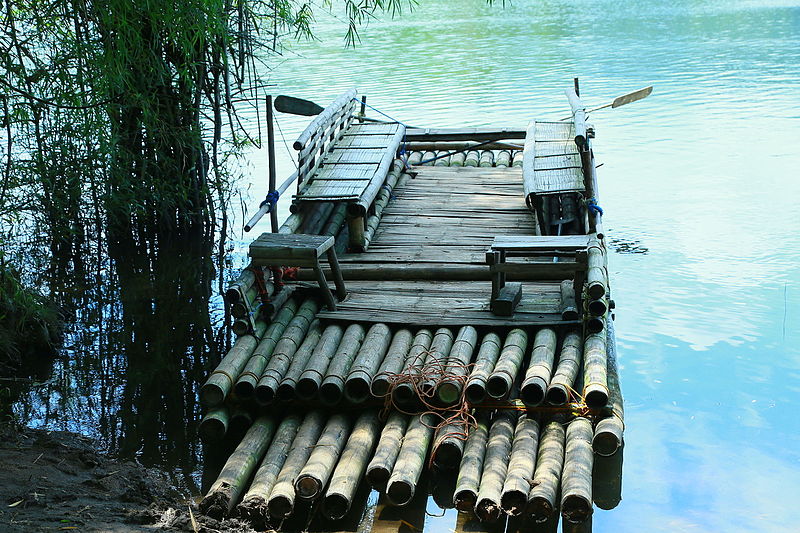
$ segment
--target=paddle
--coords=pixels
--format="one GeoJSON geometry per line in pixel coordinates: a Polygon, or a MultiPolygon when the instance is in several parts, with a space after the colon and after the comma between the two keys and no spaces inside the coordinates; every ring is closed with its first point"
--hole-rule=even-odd
{"type": "Polygon", "coordinates": [[[323,111],[323,108],[317,104],[311,101],[284,95],[280,95],[275,99],[274,104],[276,110],[285,113],[306,116],[312,116],[317,115],[323,111]]]}
{"type": "MultiPolygon", "coordinates": [[[[598,110],[608,108],[608,107],[615,108],[643,99],[650,95],[653,89],[653,86],[649,86],[620,96],[619,96],[609,103],[601,106],[590,109],[586,111],[587,114],[598,110]]],[[[571,115],[559,120],[567,120],[573,117],[571,115]]]]}

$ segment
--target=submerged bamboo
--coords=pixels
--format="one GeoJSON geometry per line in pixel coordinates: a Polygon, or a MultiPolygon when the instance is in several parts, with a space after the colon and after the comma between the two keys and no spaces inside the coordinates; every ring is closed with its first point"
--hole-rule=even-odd
{"type": "Polygon", "coordinates": [[[237,503],[241,494],[263,456],[274,433],[276,425],[275,420],[271,417],[264,416],[259,418],[250,429],[226,463],[220,475],[201,502],[200,507],[202,512],[217,519],[227,516],[237,503]]]}
{"type": "Polygon", "coordinates": [[[431,455],[433,464],[440,469],[447,470],[458,468],[461,462],[468,432],[467,422],[460,419],[451,419],[448,423],[439,426],[435,433],[433,443],[431,455]]]}
{"type": "Polygon", "coordinates": [[[366,401],[370,396],[370,384],[382,361],[389,347],[391,339],[391,330],[384,324],[376,322],[369,330],[353,362],[345,381],[344,395],[350,402],[359,403],[366,401]]]}
{"type": "Polygon", "coordinates": [[[320,340],[322,334],[321,327],[316,326],[312,323],[302,343],[293,356],[285,375],[277,389],[276,394],[279,401],[289,401],[294,399],[296,386],[300,376],[306,367],[307,363],[320,340]]]}
{"type": "Polygon", "coordinates": [[[478,336],[476,329],[471,326],[464,326],[459,331],[450,351],[447,361],[444,378],[436,389],[436,396],[444,405],[451,405],[460,400],[466,378],[469,373],[469,365],[477,342],[478,336]]]}
{"type": "Polygon", "coordinates": [[[319,303],[313,299],[308,299],[302,304],[277,343],[256,385],[255,396],[259,404],[266,405],[273,401],[280,381],[284,376],[291,362],[293,356],[310,330],[315,331],[321,328],[319,321],[314,317],[319,309],[319,303]]]}
{"type": "Polygon", "coordinates": [[[350,509],[354,496],[367,467],[367,462],[373,451],[380,431],[380,422],[377,409],[369,409],[361,414],[355,424],[346,444],[343,452],[330,480],[330,484],[326,492],[323,507],[324,514],[330,519],[335,520],[343,518],[350,509]]]}
{"type": "Polygon", "coordinates": [[[401,506],[410,502],[413,497],[424,466],[433,432],[434,416],[428,412],[421,415],[412,417],[405,435],[392,473],[387,483],[387,489],[386,493],[388,501],[394,505],[401,506]]]}
{"type": "Polygon", "coordinates": [[[445,368],[454,339],[452,331],[447,328],[439,328],[434,335],[429,351],[425,358],[424,367],[424,372],[421,391],[425,394],[432,394],[444,375],[445,368]]]}
{"type": "Polygon", "coordinates": [[[611,456],[622,446],[624,429],[624,411],[623,400],[619,380],[616,352],[616,346],[613,328],[613,322],[610,322],[607,334],[607,380],[609,392],[609,406],[611,410],[611,416],[600,420],[596,424],[592,441],[594,452],[602,456],[611,456]]]}
{"type": "Polygon", "coordinates": [[[504,511],[511,516],[521,516],[526,509],[533,476],[536,464],[536,455],[538,447],[540,427],[538,421],[527,413],[523,413],[519,418],[516,426],[508,468],[502,491],[501,504],[504,511]]]}
{"type": "Polygon", "coordinates": [[[501,352],[494,369],[487,382],[486,389],[489,396],[495,399],[506,399],[510,394],[511,390],[523,361],[528,341],[528,334],[522,329],[517,328],[510,331],[505,341],[501,352]]]}
{"type": "Polygon", "coordinates": [[[580,316],[576,303],[574,280],[563,280],[560,285],[561,311],[562,320],[571,321],[578,320],[580,316]]]}
{"type": "Polygon", "coordinates": [[[238,507],[239,514],[254,520],[265,521],[268,513],[267,502],[293,442],[303,419],[299,414],[290,414],[283,419],[277,429],[273,438],[249,488],[238,507]]]}
{"type": "Polygon", "coordinates": [[[343,449],[351,428],[352,420],[348,414],[336,413],[330,417],[315,447],[308,460],[294,481],[295,492],[296,496],[303,500],[315,500],[321,496],[343,449]]]}
{"type": "Polygon", "coordinates": [[[454,505],[460,512],[471,512],[475,507],[482,474],[488,436],[488,413],[484,411],[475,412],[476,425],[470,428],[459,468],[459,472],[454,493],[454,505]]]}
{"type": "Polygon", "coordinates": [[[589,334],[584,341],[583,394],[585,403],[592,408],[602,408],[607,404],[609,396],[607,378],[607,350],[605,333],[589,334]]]}
{"type": "Polygon", "coordinates": [[[386,490],[386,485],[393,469],[409,422],[409,416],[397,411],[392,411],[381,433],[374,456],[367,466],[366,479],[373,488],[382,491],[386,490]]]}
{"type": "Polygon", "coordinates": [[[227,431],[229,423],[229,413],[228,408],[224,406],[219,406],[208,411],[201,421],[198,428],[198,432],[201,438],[205,442],[215,442],[221,440],[225,435],[227,431]]]}
{"type": "Polygon", "coordinates": [[[486,384],[489,377],[494,368],[500,352],[501,344],[501,339],[496,333],[490,332],[485,335],[481,343],[474,367],[466,383],[465,390],[465,395],[468,402],[474,404],[482,402],[486,396],[486,384]]]}
{"type": "Polygon", "coordinates": [[[565,431],[561,422],[556,419],[547,423],[542,429],[531,491],[529,495],[528,512],[537,523],[545,522],[553,516],[557,507],[557,497],[564,461],[565,439],[565,431]]]}
{"type": "Polygon", "coordinates": [[[244,335],[238,338],[229,352],[213,372],[201,389],[200,394],[201,403],[208,408],[215,407],[222,403],[234,385],[234,381],[243,369],[258,344],[261,337],[267,328],[267,324],[259,320],[252,335],[244,335]]]}
{"type": "Polygon", "coordinates": [[[296,389],[296,393],[298,397],[304,400],[310,400],[316,396],[320,385],[325,375],[325,373],[342,339],[344,330],[341,326],[333,324],[326,327],[309,360],[297,383],[296,389]]]}
{"type": "Polygon", "coordinates": [[[391,344],[383,361],[371,383],[371,391],[373,396],[378,397],[384,397],[389,392],[391,385],[395,378],[403,369],[405,359],[412,344],[413,338],[412,333],[407,329],[400,329],[394,335],[391,344]]]}
{"type": "Polygon", "coordinates": [[[501,517],[501,499],[503,486],[507,473],[515,429],[519,415],[517,411],[498,411],[493,421],[490,429],[482,475],[475,508],[475,514],[483,522],[495,522],[501,517]]]}
{"type": "Polygon", "coordinates": [[[556,333],[551,329],[542,327],[536,334],[530,362],[522,385],[521,396],[524,403],[529,406],[539,405],[544,399],[546,390],[552,374],[554,360],[557,341],[556,333]]]}
{"type": "Polygon", "coordinates": [[[587,418],[579,417],[570,422],[566,432],[566,441],[561,500],[561,512],[564,519],[573,523],[586,521],[592,513],[592,480],[593,452],[591,442],[593,433],[591,423],[587,418]]]}
{"type": "Polygon", "coordinates": [[[294,439],[273,488],[267,501],[268,513],[271,517],[284,518],[290,514],[294,507],[295,492],[293,483],[297,475],[305,465],[315,446],[324,426],[325,416],[321,411],[313,411],[307,414],[294,439]]]}
{"type": "Polygon", "coordinates": [[[582,348],[581,337],[577,331],[573,330],[566,333],[563,340],[557,367],[556,371],[547,389],[546,398],[549,403],[555,405],[564,405],[569,401],[571,396],[580,365],[582,348]]]}
{"type": "Polygon", "coordinates": [[[235,388],[236,393],[240,398],[247,399],[253,395],[257,383],[278,341],[297,312],[299,305],[296,299],[290,299],[283,306],[277,314],[272,322],[244,368],[238,376],[235,388]]]}
{"type": "Polygon", "coordinates": [[[359,348],[365,336],[364,327],[358,324],[351,324],[346,330],[329,366],[326,370],[326,374],[319,388],[320,400],[327,405],[333,405],[339,402],[343,395],[344,379],[359,348]]]}
{"type": "Polygon", "coordinates": [[[415,389],[411,380],[419,380],[421,376],[420,372],[423,366],[424,360],[424,355],[430,348],[433,337],[432,331],[423,328],[419,330],[415,336],[404,363],[403,377],[404,381],[395,386],[392,392],[392,397],[393,401],[401,403],[408,402],[414,399],[415,395],[415,389]]]}

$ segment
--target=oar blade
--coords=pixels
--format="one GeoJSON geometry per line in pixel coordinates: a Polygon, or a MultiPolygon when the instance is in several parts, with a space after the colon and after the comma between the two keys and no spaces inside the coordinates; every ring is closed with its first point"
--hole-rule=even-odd
{"type": "Polygon", "coordinates": [[[285,113],[306,116],[313,116],[317,115],[323,111],[322,107],[315,103],[310,101],[294,97],[284,95],[280,95],[275,99],[274,104],[276,110],[285,113]]]}
{"type": "Polygon", "coordinates": [[[611,106],[612,108],[616,108],[638,100],[640,100],[650,95],[653,89],[653,86],[649,86],[638,90],[618,97],[614,100],[611,106]]]}

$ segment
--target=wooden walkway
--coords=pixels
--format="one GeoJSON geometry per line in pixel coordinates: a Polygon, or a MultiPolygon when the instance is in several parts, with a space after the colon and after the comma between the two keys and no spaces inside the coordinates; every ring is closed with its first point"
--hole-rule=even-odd
{"type": "Polygon", "coordinates": [[[517,167],[506,168],[413,166],[417,176],[394,190],[395,197],[386,208],[373,240],[367,252],[343,254],[340,258],[343,268],[379,269],[382,265],[394,267],[401,265],[413,273],[413,268],[446,271],[471,264],[478,275],[457,281],[420,281],[404,276],[402,281],[347,281],[349,294],[335,313],[324,311],[318,316],[335,320],[459,326],[463,325],[490,326],[539,325],[561,323],[559,281],[538,281],[524,284],[522,301],[512,317],[495,316],[489,309],[491,289],[486,253],[496,236],[525,236],[537,234],[536,221],[525,204],[521,169],[517,167]]]}

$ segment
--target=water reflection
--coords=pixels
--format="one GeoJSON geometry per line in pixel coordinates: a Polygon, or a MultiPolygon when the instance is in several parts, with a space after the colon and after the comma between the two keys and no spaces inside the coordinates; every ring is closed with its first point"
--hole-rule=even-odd
{"type": "Polygon", "coordinates": [[[217,271],[212,261],[214,241],[201,233],[186,232],[164,236],[151,235],[141,240],[125,235],[107,241],[107,259],[94,266],[93,275],[85,275],[86,270],[64,269],[70,279],[53,277],[53,287],[73,287],[72,292],[61,289],[55,293],[67,309],[73,310],[63,352],[52,368],[51,376],[43,385],[31,389],[24,401],[17,405],[17,413],[23,421],[33,426],[72,430],[96,437],[108,450],[126,457],[135,457],[145,465],[160,465],[180,473],[186,486],[198,490],[193,477],[200,451],[195,432],[200,410],[197,400],[197,386],[219,358],[218,346],[226,340],[220,336],[213,297],[217,271]]]}

